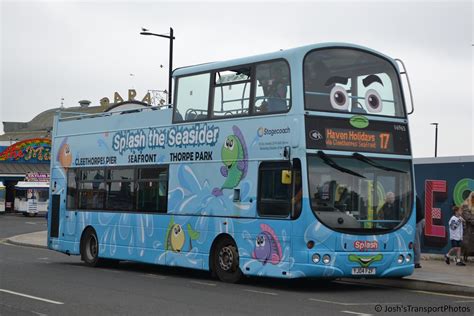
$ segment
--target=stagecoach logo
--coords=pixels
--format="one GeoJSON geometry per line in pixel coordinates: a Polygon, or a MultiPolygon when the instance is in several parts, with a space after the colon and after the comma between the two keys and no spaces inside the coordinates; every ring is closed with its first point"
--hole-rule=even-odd
{"type": "Polygon", "coordinates": [[[364,240],[366,241],[360,241],[358,240],[354,242],[354,248],[360,251],[367,251],[374,250],[378,249],[378,242],[376,241],[370,241],[364,240]]]}
{"type": "Polygon", "coordinates": [[[272,129],[261,127],[257,129],[257,135],[260,137],[264,137],[262,136],[267,135],[272,136],[280,134],[286,134],[290,133],[290,127],[272,129]]]}
{"type": "Polygon", "coordinates": [[[323,139],[323,138],[322,134],[319,131],[315,130],[311,130],[309,134],[310,138],[316,141],[323,139]]]}

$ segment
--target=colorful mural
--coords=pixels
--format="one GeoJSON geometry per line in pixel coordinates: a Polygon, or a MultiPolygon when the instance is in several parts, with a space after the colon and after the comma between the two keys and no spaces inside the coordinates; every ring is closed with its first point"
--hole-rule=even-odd
{"type": "Polygon", "coordinates": [[[3,149],[0,153],[0,161],[8,161],[20,163],[22,162],[35,163],[44,163],[50,161],[51,151],[51,140],[46,138],[35,138],[33,139],[29,139],[17,142],[3,149]]]}
{"type": "Polygon", "coordinates": [[[415,171],[416,191],[423,204],[425,215],[425,226],[424,237],[422,241],[422,252],[431,253],[446,253],[450,247],[449,240],[448,220],[452,215],[452,206],[468,205],[472,213],[474,214],[473,200],[472,200],[474,189],[474,162],[468,161],[464,162],[415,164],[415,171]]]}

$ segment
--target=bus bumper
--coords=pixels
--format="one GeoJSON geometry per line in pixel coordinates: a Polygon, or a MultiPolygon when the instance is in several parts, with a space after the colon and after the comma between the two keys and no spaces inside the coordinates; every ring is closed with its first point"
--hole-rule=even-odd
{"type": "Polygon", "coordinates": [[[320,266],[313,264],[294,264],[289,275],[294,278],[303,277],[326,278],[332,279],[335,278],[354,278],[358,279],[365,278],[363,279],[372,278],[391,278],[402,277],[407,276],[412,274],[414,269],[414,264],[407,265],[401,266],[394,266],[389,268],[374,275],[354,275],[350,272],[346,272],[341,269],[337,267],[331,266],[320,266]]]}
{"type": "Polygon", "coordinates": [[[321,259],[316,263],[312,262],[311,258],[307,258],[309,263],[295,263],[291,268],[291,276],[301,275],[303,277],[328,278],[386,278],[401,277],[411,275],[414,270],[413,253],[405,251],[403,252],[367,253],[343,253],[339,252],[330,254],[331,256],[330,262],[324,264],[321,259]],[[403,259],[401,263],[396,260],[403,254],[403,259]],[[407,256],[411,259],[408,261],[404,261],[407,256]]]}

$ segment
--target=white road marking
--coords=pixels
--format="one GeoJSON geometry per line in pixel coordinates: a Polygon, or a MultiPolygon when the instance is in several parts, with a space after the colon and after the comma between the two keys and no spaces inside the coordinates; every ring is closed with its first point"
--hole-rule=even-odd
{"type": "Polygon", "coordinates": [[[216,284],[215,283],[211,283],[196,281],[189,281],[192,283],[201,285],[212,286],[216,286],[216,284]]]}
{"type": "Polygon", "coordinates": [[[47,260],[50,258],[46,257],[41,257],[43,258],[37,258],[37,260],[47,260]]]}
{"type": "Polygon", "coordinates": [[[25,222],[25,224],[35,225],[38,223],[32,222],[25,222]]]}
{"type": "Polygon", "coordinates": [[[403,303],[397,302],[383,303],[371,302],[355,303],[339,302],[328,300],[317,299],[313,298],[309,298],[309,300],[314,301],[326,303],[339,305],[346,306],[355,306],[374,305],[399,305],[403,303]]]}
{"type": "Polygon", "coordinates": [[[257,291],[257,290],[244,289],[244,291],[255,293],[257,293],[262,294],[275,296],[279,294],[272,292],[257,291]]]}
{"type": "Polygon", "coordinates": [[[454,297],[459,298],[474,299],[474,297],[470,296],[466,296],[460,295],[451,294],[435,292],[419,290],[409,290],[412,292],[420,293],[425,294],[443,296],[454,297]]]}
{"type": "Polygon", "coordinates": [[[45,302],[53,304],[62,305],[65,303],[61,302],[60,302],[43,298],[25,294],[8,290],[4,289],[0,289],[0,292],[8,293],[9,294],[16,295],[28,298],[45,302]]]}
{"type": "Polygon", "coordinates": [[[342,311],[340,312],[345,313],[352,314],[362,316],[372,316],[373,314],[362,313],[350,311],[342,311]]]}
{"type": "Polygon", "coordinates": [[[459,301],[455,301],[455,303],[474,303],[474,300],[461,300],[459,301]]]}

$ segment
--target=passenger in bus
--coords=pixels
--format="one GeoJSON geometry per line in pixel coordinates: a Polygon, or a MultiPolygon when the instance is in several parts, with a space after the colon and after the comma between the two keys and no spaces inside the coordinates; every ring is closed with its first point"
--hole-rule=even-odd
{"type": "Polygon", "coordinates": [[[271,93],[268,98],[268,112],[283,112],[287,110],[286,93],[287,95],[287,87],[285,84],[281,83],[277,83],[273,88],[271,93]]]}
{"type": "Polygon", "coordinates": [[[260,80],[264,94],[266,100],[262,102],[260,108],[260,112],[268,113],[279,112],[283,112],[288,109],[287,100],[287,96],[288,88],[287,90],[288,77],[284,72],[280,66],[275,66],[270,71],[271,77],[260,80]]]}
{"type": "MultiPolygon", "coordinates": [[[[398,217],[398,213],[396,209],[395,196],[394,192],[389,191],[386,195],[384,204],[379,211],[379,219],[387,221],[390,220],[396,220],[398,217]]],[[[383,226],[388,227],[393,227],[393,223],[388,222],[383,225],[383,226]]]]}

